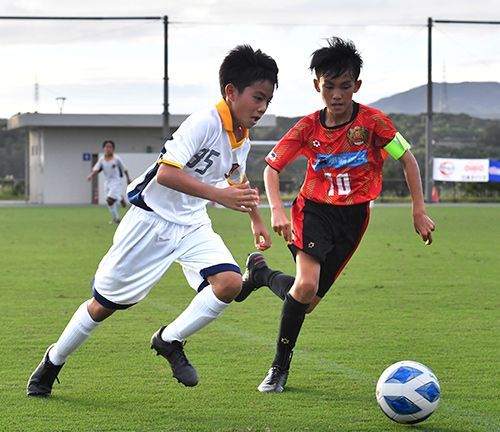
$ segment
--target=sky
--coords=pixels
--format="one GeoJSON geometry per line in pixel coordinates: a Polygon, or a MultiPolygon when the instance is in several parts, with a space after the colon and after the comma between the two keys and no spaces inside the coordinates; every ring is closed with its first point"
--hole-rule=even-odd
{"type": "MultiPolygon", "coordinates": [[[[427,19],[500,21],[499,0],[422,0],[409,2],[404,0],[306,0],[302,1],[282,0],[141,0],[0,0],[0,16],[99,16],[168,17],[168,53],[169,111],[174,114],[187,114],[213,104],[219,99],[218,68],[225,55],[236,45],[246,43],[272,56],[279,65],[279,85],[267,113],[282,116],[301,116],[322,108],[321,100],[312,85],[313,77],[308,69],[311,53],[326,44],[326,39],[334,35],[353,40],[363,57],[362,86],[354,100],[365,104],[425,84],[427,80],[427,19]]],[[[0,118],[8,118],[19,112],[160,114],[163,110],[163,64],[164,36],[162,20],[117,21],[42,21],[0,20],[0,118]]],[[[500,25],[434,24],[433,29],[433,78],[435,82],[500,81],[500,25]]]]}

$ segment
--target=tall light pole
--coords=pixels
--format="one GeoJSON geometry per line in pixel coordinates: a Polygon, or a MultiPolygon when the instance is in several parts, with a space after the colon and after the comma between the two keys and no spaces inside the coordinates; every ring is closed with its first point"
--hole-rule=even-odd
{"type": "Polygon", "coordinates": [[[432,175],[432,142],[433,138],[432,131],[433,101],[432,63],[432,32],[433,20],[429,16],[428,21],[428,56],[427,79],[427,104],[426,127],[425,156],[424,177],[425,175],[424,184],[424,196],[426,202],[432,202],[432,186],[433,182],[432,175]]]}

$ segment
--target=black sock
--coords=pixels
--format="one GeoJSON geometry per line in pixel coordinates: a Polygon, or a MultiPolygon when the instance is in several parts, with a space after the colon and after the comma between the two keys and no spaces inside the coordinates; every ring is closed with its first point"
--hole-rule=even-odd
{"type": "Polygon", "coordinates": [[[271,271],[267,279],[266,285],[270,288],[271,291],[283,300],[285,299],[295,280],[294,277],[283,273],[279,271],[271,271]]]}
{"type": "Polygon", "coordinates": [[[254,279],[257,286],[268,286],[268,281],[269,277],[274,271],[265,265],[264,267],[255,270],[254,273],[254,279]]]}
{"type": "Polygon", "coordinates": [[[273,366],[277,366],[283,369],[288,369],[291,359],[292,352],[301,329],[305,316],[306,310],[309,305],[298,302],[289,294],[287,294],[283,305],[279,333],[277,343],[276,354],[272,364],[273,366]]]}

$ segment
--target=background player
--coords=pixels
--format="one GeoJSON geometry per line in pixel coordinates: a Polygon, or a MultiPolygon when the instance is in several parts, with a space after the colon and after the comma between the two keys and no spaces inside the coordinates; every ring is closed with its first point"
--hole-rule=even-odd
{"type": "Polygon", "coordinates": [[[87,177],[88,182],[101,172],[104,173],[106,194],[106,201],[108,209],[113,217],[113,222],[119,223],[120,219],[117,207],[117,200],[121,203],[122,207],[126,207],[126,202],[123,193],[123,176],[125,175],[127,181],[127,185],[131,183],[128,171],[119,156],[115,154],[115,143],[110,140],[105,140],[103,144],[104,155],[99,159],[92,169],[91,173],[87,177]]]}
{"type": "Polygon", "coordinates": [[[266,111],[278,82],[278,69],[274,60],[259,50],[255,51],[247,44],[233,49],[223,61],[219,73],[220,87],[223,99],[214,106],[190,115],[165,144],[157,161],[128,187],[128,196],[132,206],[116,230],[112,246],[99,265],[93,283],[93,298],[83,303],[75,313],[56,343],[48,348],[40,364],[30,377],[27,390],[28,396],[49,396],[54,381],[69,355],[79,347],[99,324],[118,309],[125,309],[142,300],[173,263],[180,263],[189,284],[197,293],[187,308],[169,325],[158,330],[151,339],[151,347],[169,362],[175,378],[185,386],[195,386],[198,382],[197,372],[187,359],[183,349],[183,342],[191,335],[217,318],[241,290],[242,280],[239,267],[220,237],[213,230],[206,209],[207,202],[213,201],[233,210],[249,213],[256,247],[262,251],[270,246],[270,238],[257,209],[258,195],[245,178],[246,159],[250,148],[248,129],[254,126],[266,111]],[[214,187],[224,179],[234,186],[224,188],[214,187]]]}
{"type": "Polygon", "coordinates": [[[262,392],[282,392],[287,380],[293,350],[306,313],[311,312],[327,292],[355,251],[366,229],[369,218],[369,203],[379,195],[382,187],[382,169],[387,153],[401,162],[413,203],[413,222],[415,229],[427,244],[431,243],[435,223],[426,215],[418,165],[407,142],[385,115],[376,109],[353,102],[352,98],[362,85],[359,76],[362,60],[353,43],[335,37],[329,40],[329,46],[313,52],[310,68],[315,74],[314,85],[326,107],[301,119],[283,138],[266,157],[267,166],[264,172],[266,191],[272,211],[271,222],[273,229],[286,240],[296,261],[296,278],[269,269],[261,253],[254,253],[249,256],[242,291],[236,300],[241,302],[254,290],[265,285],[284,300],[275,356],[268,374],[258,388],[262,392]],[[309,159],[305,180],[291,211],[292,224],[286,214],[279,190],[279,173],[300,154],[309,159]]]}

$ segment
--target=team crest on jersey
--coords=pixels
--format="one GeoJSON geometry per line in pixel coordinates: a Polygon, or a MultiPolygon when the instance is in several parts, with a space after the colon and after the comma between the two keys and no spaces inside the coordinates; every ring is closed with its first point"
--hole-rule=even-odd
{"type": "Polygon", "coordinates": [[[231,168],[229,172],[225,174],[225,177],[226,179],[231,177],[232,174],[238,169],[240,165],[237,163],[233,163],[231,168]]]}
{"type": "Polygon", "coordinates": [[[358,146],[365,144],[367,144],[368,136],[369,138],[369,133],[367,129],[363,127],[359,126],[355,126],[351,128],[350,128],[347,133],[347,139],[352,143],[358,146]]]}
{"type": "Polygon", "coordinates": [[[312,143],[313,147],[317,148],[320,147],[321,144],[320,141],[315,139],[315,140],[312,141],[312,143]]]}

